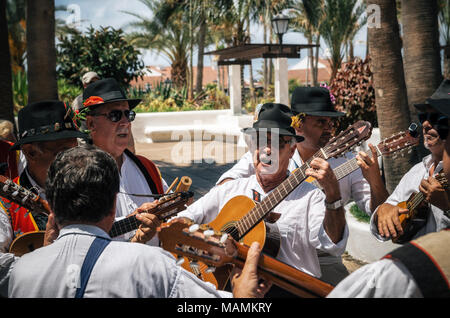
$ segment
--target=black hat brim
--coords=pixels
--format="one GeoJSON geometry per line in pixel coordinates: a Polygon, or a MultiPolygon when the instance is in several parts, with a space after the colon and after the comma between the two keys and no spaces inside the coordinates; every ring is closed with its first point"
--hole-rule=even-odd
{"type": "Polygon", "coordinates": [[[10,149],[13,150],[18,150],[21,145],[26,144],[37,142],[54,141],[63,139],[74,138],[82,138],[84,139],[88,137],[88,135],[84,133],[78,131],[72,130],[64,130],[62,131],[56,132],[31,136],[23,138],[14,144],[10,149]]]}
{"type": "MultiPolygon", "coordinates": [[[[306,114],[304,115],[314,116],[333,117],[341,117],[346,115],[346,113],[342,112],[337,112],[339,111],[334,112],[330,111],[304,111],[306,112],[301,112],[302,113],[306,114]]],[[[296,115],[299,114],[300,112],[295,111],[293,109],[293,113],[296,115]]]]}
{"type": "Polygon", "coordinates": [[[128,102],[129,108],[131,110],[135,108],[138,104],[142,102],[142,99],[115,99],[113,100],[108,100],[101,103],[88,106],[85,106],[80,109],[80,111],[82,111],[86,109],[94,109],[100,106],[111,103],[115,102],[126,101],[128,102]]]}
{"type": "MultiPolygon", "coordinates": [[[[284,136],[288,136],[293,137],[295,138],[297,143],[300,142],[304,141],[304,138],[305,137],[294,134],[291,132],[285,129],[281,128],[275,128],[276,129],[278,134],[284,136]]],[[[267,132],[274,128],[270,128],[259,128],[250,127],[242,129],[242,132],[248,134],[252,134],[259,130],[263,129],[267,132]]]]}
{"type": "Polygon", "coordinates": [[[419,111],[424,112],[426,111],[426,107],[431,105],[424,103],[420,103],[422,104],[413,104],[419,111]]]}
{"type": "Polygon", "coordinates": [[[427,99],[428,103],[427,106],[431,106],[432,107],[437,111],[449,118],[450,118],[450,99],[427,99]]]}

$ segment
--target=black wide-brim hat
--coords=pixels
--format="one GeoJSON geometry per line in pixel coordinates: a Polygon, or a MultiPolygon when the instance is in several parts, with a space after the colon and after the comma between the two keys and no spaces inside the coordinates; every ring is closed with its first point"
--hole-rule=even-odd
{"type": "Polygon", "coordinates": [[[110,102],[127,101],[129,105],[130,110],[137,106],[142,100],[140,99],[128,99],[122,89],[114,78],[106,78],[94,82],[90,84],[84,89],[83,94],[83,106],[80,110],[92,109],[110,102]]]}
{"type": "Polygon", "coordinates": [[[304,137],[296,134],[295,129],[291,127],[293,114],[289,107],[283,104],[271,103],[267,103],[261,106],[259,113],[257,122],[254,122],[252,127],[244,128],[242,131],[247,134],[254,134],[258,131],[264,130],[268,132],[275,132],[280,135],[294,137],[296,140],[296,142],[300,142],[304,140],[304,137]]]}
{"type": "Polygon", "coordinates": [[[424,112],[426,111],[426,107],[429,106],[433,106],[432,103],[436,103],[436,101],[440,101],[437,104],[439,108],[444,110],[446,102],[444,101],[448,99],[447,103],[449,103],[450,99],[450,80],[448,79],[444,79],[441,83],[439,87],[437,89],[430,97],[426,99],[425,103],[414,104],[414,105],[419,111],[424,112]]]}
{"type": "Polygon", "coordinates": [[[336,111],[331,100],[330,94],[329,90],[323,87],[296,87],[293,92],[291,98],[291,106],[292,112],[296,115],[302,113],[312,116],[341,117],[346,114],[343,112],[336,111]]]}
{"type": "Polygon", "coordinates": [[[21,109],[18,114],[18,121],[19,131],[18,140],[10,150],[16,150],[22,145],[36,142],[53,141],[70,138],[87,138],[88,136],[78,130],[71,116],[71,112],[62,101],[55,100],[46,100],[32,103],[21,109]]]}

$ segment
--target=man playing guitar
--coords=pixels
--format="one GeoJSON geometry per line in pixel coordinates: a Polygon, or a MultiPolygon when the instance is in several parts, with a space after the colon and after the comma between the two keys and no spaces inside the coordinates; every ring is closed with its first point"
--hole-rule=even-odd
{"type": "MultiPolygon", "coordinates": [[[[316,249],[321,249],[338,256],[344,251],[348,235],[343,206],[325,208],[326,201],[331,205],[339,200],[341,196],[336,178],[331,170],[327,169],[328,164],[324,159],[316,158],[310,162],[310,166],[306,171],[306,175],[314,177],[323,183],[324,193],[305,181],[297,187],[272,211],[280,218],[276,222],[281,238],[281,244],[277,259],[318,278],[321,274],[316,249]]],[[[253,161],[255,168],[255,174],[249,177],[230,181],[218,187],[212,189],[205,195],[177,215],[181,217],[186,217],[197,223],[207,223],[213,221],[227,202],[237,196],[243,195],[256,201],[261,201],[270,195],[289,175],[288,169],[289,161],[296,148],[296,143],[304,139],[296,134],[291,125],[292,112],[286,105],[269,103],[262,106],[258,120],[253,124],[253,128],[246,128],[245,133],[252,133],[253,144],[258,146],[253,151],[253,161]]]]}
{"type": "MultiPolygon", "coordinates": [[[[388,198],[385,203],[381,204],[376,210],[372,216],[371,221],[371,229],[372,233],[378,240],[383,241],[391,239],[395,239],[405,234],[400,222],[399,215],[407,213],[407,209],[401,208],[396,204],[408,200],[413,193],[420,191],[425,195],[425,201],[429,203],[430,212],[423,221],[423,227],[409,239],[413,239],[428,233],[438,231],[450,225],[450,219],[444,215],[444,211],[450,210],[450,202],[447,193],[436,179],[436,175],[442,171],[444,145],[445,141],[439,136],[437,128],[441,125],[443,120],[446,126],[447,118],[438,113],[432,106],[427,103],[414,105],[419,111],[419,120],[422,125],[422,129],[424,138],[424,146],[432,153],[423,158],[421,162],[412,167],[402,178],[392,194],[388,198]]],[[[449,99],[450,87],[450,81],[445,80],[429,100],[445,99],[449,99]]]]}

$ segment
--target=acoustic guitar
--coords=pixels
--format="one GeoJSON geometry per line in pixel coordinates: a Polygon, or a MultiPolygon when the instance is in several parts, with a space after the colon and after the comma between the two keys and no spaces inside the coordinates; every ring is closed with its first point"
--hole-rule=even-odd
{"type": "MultiPolygon", "coordinates": [[[[411,194],[410,198],[406,201],[401,202],[397,204],[398,207],[409,210],[406,214],[400,214],[399,219],[403,230],[403,234],[394,238],[392,237],[392,242],[399,244],[403,244],[409,242],[426,223],[428,214],[431,210],[425,200],[425,196],[421,191],[411,194]]],[[[449,190],[449,185],[448,181],[443,172],[442,172],[435,176],[436,180],[440,183],[444,190],[449,190]]]]}
{"type": "MultiPolygon", "coordinates": [[[[25,188],[17,184],[10,179],[0,175],[0,196],[25,208],[35,217],[40,214],[48,216],[50,214],[51,210],[46,200],[43,200],[40,196],[25,188]]],[[[45,231],[37,231],[35,232],[28,232],[16,237],[13,241],[10,246],[9,252],[15,254],[17,257],[43,246],[45,231]]],[[[4,201],[3,206],[8,205],[4,201]]]]}
{"type": "MultiPolygon", "coordinates": [[[[417,146],[420,142],[420,134],[418,130],[418,125],[413,123],[410,126],[408,130],[396,134],[383,140],[375,147],[377,156],[392,156],[394,157],[407,151],[411,151],[411,148],[417,146]]],[[[334,168],[333,171],[338,181],[360,168],[355,157],[334,168]]],[[[313,177],[309,177],[305,180],[319,188],[321,187],[317,180],[313,177]]]]}
{"type": "MultiPolygon", "coordinates": [[[[186,219],[176,219],[170,222],[162,224],[157,230],[159,239],[163,249],[175,254],[202,262],[208,265],[208,270],[212,273],[216,269],[231,264],[243,269],[249,248],[247,245],[237,243],[229,234],[216,231],[206,225],[198,225],[186,219]]],[[[326,297],[334,287],[314,277],[262,253],[258,265],[258,274],[263,278],[272,282],[276,285],[300,297],[307,298],[319,298],[326,297]]]]}
{"type": "MultiPolygon", "coordinates": [[[[305,170],[310,166],[310,162],[315,158],[321,158],[325,160],[332,157],[336,157],[341,155],[370,137],[372,128],[370,123],[365,121],[359,121],[354,124],[329,141],[327,145],[320,149],[314,156],[299,168],[292,172],[289,177],[279,185],[258,204],[246,196],[242,195],[237,196],[229,200],[223,207],[217,217],[207,225],[217,231],[228,233],[237,241],[249,245],[256,240],[262,246],[265,253],[275,258],[278,253],[280,245],[279,235],[276,224],[262,222],[281,201],[285,198],[301,183],[307,178],[305,170]]],[[[222,268],[218,268],[214,273],[219,289],[224,289],[231,271],[229,267],[225,266],[222,268]]],[[[273,219],[277,220],[277,214],[275,214],[273,219]]]]}
{"type": "MultiPolygon", "coordinates": [[[[5,198],[18,204],[28,209],[32,214],[41,213],[48,215],[51,211],[47,202],[30,191],[16,184],[12,181],[0,175],[0,195],[5,198]]],[[[165,221],[181,211],[185,209],[185,205],[193,196],[193,192],[186,191],[163,195],[159,200],[157,206],[149,210],[140,213],[146,212],[154,214],[158,216],[160,220],[165,221]]],[[[15,238],[10,246],[9,251],[17,256],[21,256],[43,246],[44,241],[45,231],[37,231],[25,233],[15,238]]],[[[137,219],[135,213],[114,223],[109,234],[112,237],[116,237],[134,230],[138,228],[141,222],[137,219]]]]}

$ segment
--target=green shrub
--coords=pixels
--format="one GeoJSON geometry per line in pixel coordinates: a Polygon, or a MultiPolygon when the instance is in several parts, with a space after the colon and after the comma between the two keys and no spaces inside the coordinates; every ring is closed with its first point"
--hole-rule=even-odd
{"type": "Polygon", "coordinates": [[[359,221],[365,223],[370,223],[370,216],[368,215],[363,211],[355,204],[353,204],[350,208],[350,213],[359,221]]]}

